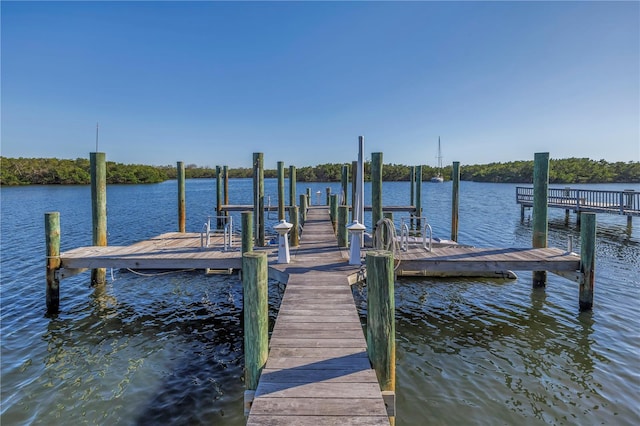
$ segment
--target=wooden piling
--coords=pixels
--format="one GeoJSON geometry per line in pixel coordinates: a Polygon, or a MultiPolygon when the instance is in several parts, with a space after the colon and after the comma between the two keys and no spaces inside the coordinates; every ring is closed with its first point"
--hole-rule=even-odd
{"type": "Polygon", "coordinates": [[[383,157],[383,152],[375,152],[371,154],[371,186],[372,208],[372,228],[374,233],[378,222],[382,219],[382,179],[383,157]]]}
{"type": "MultiPolygon", "coordinates": [[[[548,194],[549,172],[549,153],[536,153],[534,157],[533,190],[533,227],[532,248],[547,248],[548,223],[548,194]]],[[[532,283],[534,287],[545,287],[547,279],[547,271],[533,271],[532,278],[532,283]]]]}
{"type": "Polygon", "coordinates": [[[417,216],[416,224],[418,231],[422,232],[421,231],[422,226],[421,222],[422,212],[422,202],[421,198],[422,192],[422,165],[418,165],[416,168],[416,192],[415,203],[416,211],[415,215],[417,216]]]}
{"type": "Polygon", "coordinates": [[[595,276],[595,252],[596,230],[596,213],[581,213],[582,217],[581,221],[580,238],[580,269],[581,275],[579,283],[579,308],[581,311],[590,310],[593,305],[594,286],[595,276]]]}
{"type": "Polygon", "coordinates": [[[263,153],[253,153],[253,169],[254,191],[254,219],[256,244],[259,248],[265,246],[265,234],[264,211],[264,157],[263,153]]]}
{"type": "Polygon", "coordinates": [[[268,288],[267,257],[266,252],[257,252],[251,251],[243,254],[242,263],[243,271],[242,275],[243,287],[245,374],[245,390],[253,390],[257,389],[260,374],[266,363],[268,352],[268,288]]]}
{"type": "Polygon", "coordinates": [[[277,165],[277,183],[278,205],[278,221],[285,219],[285,186],[284,179],[285,181],[284,166],[284,162],[278,160],[277,165]]]}
{"type": "Polygon", "coordinates": [[[49,212],[45,214],[45,230],[46,252],[46,306],[48,315],[58,313],[59,309],[59,279],[57,273],[60,267],[60,216],[59,212],[49,212]]]}
{"type": "Polygon", "coordinates": [[[299,246],[299,211],[298,207],[294,205],[295,206],[289,206],[289,221],[292,225],[292,227],[289,235],[290,241],[290,246],[295,247],[299,246]]]}
{"type": "MultiPolygon", "coordinates": [[[[415,209],[415,182],[416,170],[415,166],[411,166],[410,169],[410,174],[409,178],[410,182],[410,206],[414,207],[415,209]]],[[[414,229],[414,221],[412,217],[410,220],[410,229],[414,229]]]]}
{"type": "Polygon", "coordinates": [[[357,218],[356,205],[357,186],[358,174],[358,161],[352,161],[351,170],[352,183],[351,210],[351,222],[357,218]]]}
{"type": "Polygon", "coordinates": [[[349,166],[350,165],[344,165],[342,166],[341,177],[341,198],[340,205],[347,205],[348,203],[347,199],[348,193],[349,166]]]}
{"type": "Polygon", "coordinates": [[[178,224],[179,232],[183,233],[186,232],[186,213],[185,180],[185,174],[184,163],[180,160],[177,164],[178,197],[178,224]]]}
{"type": "Polygon", "coordinates": [[[459,191],[460,175],[459,162],[452,162],[452,206],[451,229],[451,240],[458,242],[458,229],[459,207],[459,191]]]}
{"type": "Polygon", "coordinates": [[[253,232],[253,211],[246,211],[241,213],[242,229],[242,248],[240,252],[245,253],[253,250],[254,239],[253,232]]]}
{"type": "MultiPolygon", "coordinates": [[[[393,253],[386,251],[368,251],[366,258],[367,282],[367,352],[372,365],[376,372],[381,390],[387,393],[388,400],[384,403],[392,402],[393,406],[387,408],[388,412],[395,414],[395,313],[394,290],[394,260],[393,253]]],[[[393,425],[395,419],[390,418],[393,425]]]]}
{"type": "MultiPolygon", "coordinates": [[[[224,200],[224,204],[227,205],[229,204],[229,170],[227,165],[226,164],[223,168],[224,196],[223,194],[224,200]]],[[[229,212],[225,210],[224,215],[225,217],[229,216],[229,212]]]]}
{"type": "Polygon", "coordinates": [[[347,226],[348,214],[349,207],[346,205],[342,205],[338,207],[337,237],[337,242],[339,247],[347,247],[348,243],[348,231],[346,227],[347,226]]]}
{"type": "Polygon", "coordinates": [[[325,189],[326,197],[325,205],[330,206],[331,189],[330,187],[326,187],[325,189]]]}
{"type": "Polygon", "coordinates": [[[303,226],[306,221],[308,205],[308,196],[305,194],[300,194],[300,213],[303,226]]]}
{"type": "Polygon", "coordinates": [[[311,188],[306,188],[306,193],[307,201],[306,205],[308,206],[312,204],[312,199],[311,188]]]}
{"type": "Polygon", "coordinates": [[[297,178],[296,175],[296,167],[292,165],[289,168],[289,205],[291,206],[295,206],[296,204],[296,182],[297,178]]]}
{"type": "MultiPolygon", "coordinates": [[[[90,154],[90,167],[92,210],[92,244],[95,246],[107,246],[107,219],[106,196],[106,155],[102,152],[94,152],[90,154]]],[[[92,269],[91,276],[91,285],[106,283],[106,268],[92,269]]]]}
{"type": "Polygon", "coordinates": [[[335,234],[337,230],[338,210],[338,195],[336,194],[331,194],[330,197],[330,220],[331,220],[334,231],[335,234]]]}
{"type": "Polygon", "coordinates": [[[223,199],[222,190],[223,185],[222,178],[222,170],[221,166],[216,166],[216,173],[215,171],[216,179],[216,225],[217,229],[224,229],[224,223],[222,217],[223,216],[222,211],[222,203],[223,199]]]}

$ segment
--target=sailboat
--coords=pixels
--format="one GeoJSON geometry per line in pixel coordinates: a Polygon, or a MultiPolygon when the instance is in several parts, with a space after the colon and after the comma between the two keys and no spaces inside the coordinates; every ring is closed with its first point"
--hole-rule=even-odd
{"type": "Polygon", "coordinates": [[[438,160],[438,164],[437,175],[432,177],[430,181],[433,183],[442,183],[444,180],[442,174],[442,160],[441,149],[440,138],[439,136],[438,143],[438,154],[437,158],[438,160]]]}

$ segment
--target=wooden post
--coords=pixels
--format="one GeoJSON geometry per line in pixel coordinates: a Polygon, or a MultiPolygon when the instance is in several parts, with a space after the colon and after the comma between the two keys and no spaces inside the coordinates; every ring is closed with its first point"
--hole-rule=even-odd
{"type": "Polygon", "coordinates": [[[184,163],[180,160],[177,164],[178,195],[178,224],[179,232],[186,233],[186,214],[185,181],[185,174],[184,163]]]}
{"type": "Polygon", "coordinates": [[[375,232],[377,224],[382,218],[382,179],[383,157],[383,152],[375,152],[371,154],[371,182],[372,216],[372,226],[373,232],[375,232]]]}
{"type": "Polygon", "coordinates": [[[326,187],[325,191],[326,193],[326,200],[325,205],[330,206],[331,189],[330,187],[326,187]]]}
{"type": "Polygon", "coordinates": [[[222,217],[222,203],[223,199],[222,190],[223,185],[222,180],[222,169],[220,166],[216,166],[216,217],[217,215],[216,221],[216,225],[217,229],[223,229],[224,225],[222,217]]]}
{"type": "Polygon", "coordinates": [[[253,236],[253,211],[246,211],[241,213],[242,227],[242,254],[253,250],[254,237],[253,236]]]}
{"type": "Polygon", "coordinates": [[[336,194],[331,194],[330,197],[330,217],[334,231],[334,235],[335,234],[337,230],[338,210],[338,195],[336,194]]]}
{"type": "Polygon", "coordinates": [[[340,205],[348,205],[347,197],[348,195],[348,187],[349,169],[349,165],[343,165],[342,167],[341,182],[341,198],[340,205]]]}
{"type": "Polygon", "coordinates": [[[580,231],[581,244],[580,255],[580,269],[581,275],[579,285],[579,307],[581,311],[590,310],[593,305],[593,301],[595,274],[595,252],[596,230],[596,213],[581,213],[582,217],[582,223],[580,231]]]}
{"type": "MultiPolygon", "coordinates": [[[[261,372],[266,363],[268,354],[268,288],[267,257],[266,252],[252,252],[243,253],[242,267],[244,326],[245,377],[245,389],[249,391],[256,391],[261,372]]],[[[251,400],[245,405],[245,409],[250,408],[251,400]]],[[[245,393],[245,403],[247,401],[245,393]]]]}
{"type": "Polygon", "coordinates": [[[305,194],[300,194],[300,212],[302,219],[303,226],[306,221],[308,205],[308,196],[305,194]]]}
{"type": "MultiPolygon", "coordinates": [[[[91,197],[92,199],[92,245],[97,246],[107,246],[107,220],[106,197],[106,157],[105,153],[99,152],[92,152],[90,156],[91,197]]],[[[106,283],[106,268],[92,269],[91,276],[91,285],[106,283]]]]}
{"type": "Polygon", "coordinates": [[[458,242],[458,229],[459,207],[459,191],[460,175],[459,162],[453,162],[452,165],[452,207],[451,230],[451,240],[458,242]]]}
{"type": "Polygon", "coordinates": [[[296,172],[296,167],[292,165],[289,168],[289,199],[290,197],[289,204],[291,206],[295,206],[296,204],[296,179],[297,181],[296,172]]]}
{"type": "Polygon", "coordinates": [[[60,216],[59,212],[49,212],[45,214],[45,229],[46,251],[46,305],[48,314],[54,314],[59,312],[59,281],[57,273],[60,267],[60,216]]]}
{"type": "MultiPolygon", "coordinates": [[[[549,153],[536,153],[534,159],[533,188],[533,229],[532,248],[547,248],[548,220],[548,193],[549,171],[549,153]]],[[[547,279],[547,271],[533,271],[532,278],[532,283],[534,287],[545,287],[547,279]]]]}
{"type": "MultiPolygon", "coordinates": [[[[229,203],[229,175],[228,166],[224,165],[226,166],[223,166],[223,170],[224,192],[224,205],[228,205],[229,203]]],[[[229,212],[225,211],[223,216],[229,216],[229,212]]]]}
{"type": "MultiPolygon", "coordinates": [[[[387,411],[393,414],[395,413],[395,315],[394,288],[394,260],[393,253],[386,251],[368,251],[366,258],[367,282],[367,337],[368,355],[372,365],[376,372],[381,390],[391,397],[392,407],[387,406],[387,411]]],[[[393,425],[395,419],[390,419],[393,425]]]]}
{"type": "Polygon", "coordinates": [[[311,188],[306,188],[306,194],[307,200],[306,205],[307,207],[311,205],[312,205],[312,199],[311,188]]]}
{"type": "Polygon", "coordinates": [[[417,230],[421,233],[421,227],[422,207],[421,195],[422,189],[422,165],[418,165],[420,166],[416,166],[416,195],[415,199],[416,205],[416,214],[417,218],[416,222],[417,230]]]}
{"type": "Polygon", "coordinates": [[[292,225],[290,233],[290,246],[295,247],[299,246],[299,210],[297,206],[294,205],[289,207],[289,221],[292,225]]]}
{"type": "MultiPolygon", "coordinates": [[[[415,166],[411,166],[410,169],[410,205],[415,208],[415,182],[416,170],[415,166]]],[[[410,229],[414,229],[414,221],[412,217],[410,220],[410,229]]]]}
{"type": "Polygon", "coordinates": [[[347,247],[348,243],[348,236],[347,223],[349,206],[345,205],[338,206],[337,238],[338,247],[347,247]]]}
{"type": "Polygon", "coordinates": [[[285,203],[285,199],[284,190],[285,186],[284,181],[284,162],[278,160],[277,165],[277,183],[278,205],[278,221],[285,219],[285,208],[284,210],[285,203]]]}
{"type": "Polygon", "coordinates": [[[264,204],[264,180],[263,153],[253,153],[253,168],[254,190],[254,216],[256,245],[262,248],[265,244],[264,204]]]}
{"type": "Polygon", "coordinates": [[[351,223],[357,217],[356,208],[356,204],[357,182],[358,178],[357,174],[358,170],[358,161],[352,161],[351,173],[352,175],[352,181],[351,214],[351,223]]]}

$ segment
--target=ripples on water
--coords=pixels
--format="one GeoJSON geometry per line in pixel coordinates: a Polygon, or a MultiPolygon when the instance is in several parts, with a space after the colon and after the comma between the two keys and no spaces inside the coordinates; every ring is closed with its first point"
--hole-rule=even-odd
{"type": "MultiPolygon", "coordinates": [[[[243,409],[242,296],[238,277],[187,272],[145,277],[119,270],[102,291],[91,291],[85,274],[61,282],[61,313],[52,319],[44,316],[44,263],[43,212],[61,211],[62,250],[90,244],[89,187],[2,188],[2,424],[244,424],[243,409]]],[[[639,364],[640,236],[638,220],[630,231],[623,218],[598,214],[598,235],[595,304],[593,312],[578,313],[576,284],[550,274],[546,290],[531,290],[531,274],[523,271],[515,281],[472,279],[398,279],[396,286],[397,374],[397,424],[638,424],[639,364]]],[[[460,242],[482,246],[531,246],[530,216],[520,223],[519,208],[514,201],[515,186],[461,183],[460,242]]],[[[175,182],[145,186],[110,186],[108,190],[109,244],[127,244],[175,229],[175,182]]],[[[450,185],[424,185],[424,210],[437,236],[448,237],[450,218],[450,185]]],[[[214,183],[205,181],[187,181],[187,230],[197,232],[215,202],[214,183]]],[[[564,212],[550,210],[549,245],[565,248],[569,235],[574,238],[574,250],[579,251],[579,234],[573,213],[569,225],[564,225],[564,212]]],[[[385,204],[409,204],[407,183],[385,183],[385,204]]],[[[251,204],[251,180],[236,181],[232,203],[251,204]]],[[[270,316],[273,323],[283,288],[270,282],[270,316]]],[[[359,312],[366,318],[366,285],[353,286],[359,312]]],[[[337,193],[339,185],[309,184],[313,194],[329,185],[337,193]]],[[[267,194],[275,194],[274,181],[267,181],[267,194]]],[[[298,192],[303,193],[307,185],[298,184],[298,192]]]]}

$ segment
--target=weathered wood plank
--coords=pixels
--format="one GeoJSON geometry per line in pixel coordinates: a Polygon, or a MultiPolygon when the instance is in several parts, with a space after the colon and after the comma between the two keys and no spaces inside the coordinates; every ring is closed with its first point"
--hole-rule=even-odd
{"type": "Polygon", "coordinates": [[[334,398],[256,398],[253,403],[251,410],[251,416],[263,414],[281,414],[312,416],[369,416],[375,413],[386,413],[386,409],[381,397],[375,398],[344,398],[336,397],[334,398]]]}
{"type": "Polygon", "coordinates": [[[264,369],[261,378],[261,383],[313,383],[317,382],[332,383],[373,383],[378,384],[375,373],[371,370],[361,369],[363,370],[343,369],[314,369],[294,368],[292,369],[286,368],[284,369],[264,369]]]}
{"type": "Polygon", "coordinates": [[[346,383],[340,383],[314,382],[310,383],[270,382],[261,382],[256,392],[256,397],[273,398],[325,398],[329,396],[336,398],[374,398],[381,393],[378,383],[373,382],[363,383],[358,382],[346,383]]]}
{"type": "Polygon", "coordinates": [[[266,415],[256,415],[249,418],[246,426],[340,426],[344,425],[359,426],[375,426],[390,425],[387,416],[342,416],[338,417],[334,416],[310,416],[306,415],[302,416],[266,415]]]}

